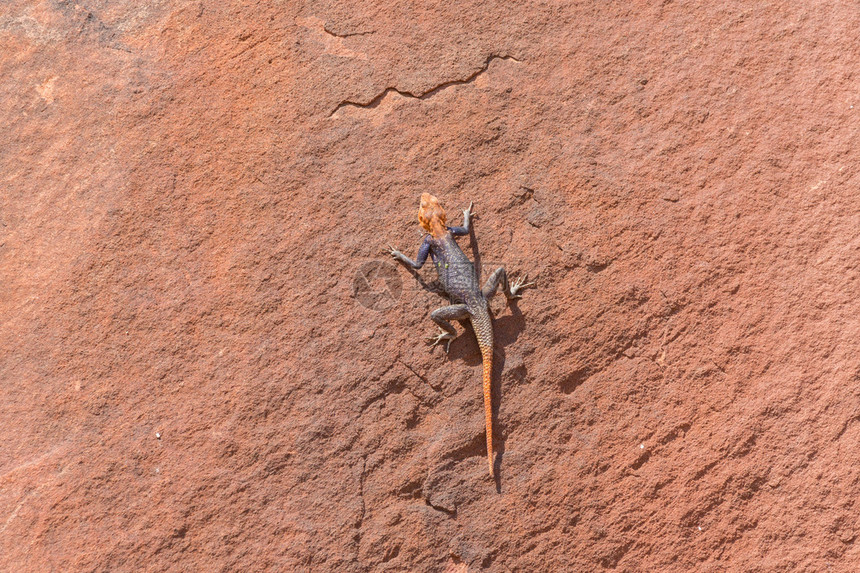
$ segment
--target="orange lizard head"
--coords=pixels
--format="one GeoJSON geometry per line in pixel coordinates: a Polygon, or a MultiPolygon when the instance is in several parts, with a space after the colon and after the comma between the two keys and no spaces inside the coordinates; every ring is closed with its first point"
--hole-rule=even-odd
{"type": "Polygon", "coordinates": [[[435,238],[440,238],[444,236],[447,231],[446,220],[446,214],[436,197],[428,193],[422,193],[418,215],[418,219],[421,226],[435,238]]]}

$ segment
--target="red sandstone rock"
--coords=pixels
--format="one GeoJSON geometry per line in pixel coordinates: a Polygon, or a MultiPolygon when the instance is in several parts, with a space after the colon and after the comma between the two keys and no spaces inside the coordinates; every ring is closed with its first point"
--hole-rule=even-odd
{"type": "Polygon", "coordinates": [[[13,2],[0,7],[0,383],[0,562],[4,571],[726,571],[855,571],[857,567],[860,400],[857,150],[857,9],[837,3],[632,6],[627,3],[244,3],[13,2]],[[426,351],[422,339],[435,330],[425,315],[444,302],[379,253],[387,242],[413,254],[419,241],[415,216],[420,192],[436,193],[453,214],[474,200],[481,262],[537,277],[538,285],[511,311],[497,299],[500,493],[485,473],[478,345],[467,329],[445,355],[426,351]]]}

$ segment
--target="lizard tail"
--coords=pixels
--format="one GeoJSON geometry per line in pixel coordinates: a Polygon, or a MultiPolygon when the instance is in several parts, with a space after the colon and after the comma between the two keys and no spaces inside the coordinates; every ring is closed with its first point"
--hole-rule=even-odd
{"type": "Polygon", "coordinates": [[[482,356],[483,374],[482,378],[485,416],[487,451],[490,477],[494,477],[494,462],[493,439],[492,431],[493,427],[492,404],[491,398],[492,380],[493,335],[491,319],[488,312],[472,314],[472,323],[482,356]]]}
{"type": "Polygon", "coordinates": [[[487,451],[490,477],[494,477],[494,459],[492,429],[493,424],[491,396],[492,350],[492,346],[486,347],[482,345],[481,347],[483,366],[483,389],[485,412],[487,451]]]}

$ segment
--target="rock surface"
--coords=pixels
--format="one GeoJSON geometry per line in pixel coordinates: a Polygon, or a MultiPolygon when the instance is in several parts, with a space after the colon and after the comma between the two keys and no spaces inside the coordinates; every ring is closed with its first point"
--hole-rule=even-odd
{"type": "Polygon", "coordinates": [[[4,571],[818,571],[856,571],[860,441],[860,195],[858,187],[858,64],[860,12],[842,2],[768,3],[440,2],[87,2],[9,0],[0,9],[0,372],[0,567],[4,571]],[[455,218],[473,200],[480,217],[463,250],[539,282],[512,309],[496,298],[499,489],[486,472],[478,348],[468,327],[446,356],[422,344],[434,328],[425,315],[444,301],[379,253],[387,242],[413,254],[419,242],[415,215],[420,192],[435,192],[455,218]]]}

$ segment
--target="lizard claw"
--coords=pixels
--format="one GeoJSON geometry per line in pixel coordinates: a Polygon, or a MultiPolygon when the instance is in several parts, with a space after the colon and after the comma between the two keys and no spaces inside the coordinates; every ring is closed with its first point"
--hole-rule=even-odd
{"type": "Polygon", "coordinates": [[[517,279],[511,287],[510,289],[511,295],[510,299],[512,300],[522,298],[520,291],[527,289],[525,288],[533,287],[536,283],[527,283],[527,276],[517,279]]]}
{"type": "Polygon", "coordinates": [[[477,219],[478,215],[472,210],[473,208],[473,202],[470,202],[470,204],[468,208],[463,211],[465,220],[472,219],[477,219]]]}
{"type": "Polygon", "coordinates": [[[400,259],[402,255],[402,253],[393,247],[389,244],[386,249],[389,255],[396,259],[400,259]]]}
{"type": "Polygon", "coordinates": [[[435,336],[431,336],[427,338],[432,348],[446,340],[447,342],[445,349],[446,354],[448,353],[451,343],[456,336],[447,332],[443,330],[440,330],[440,333],[435,336]]]}

